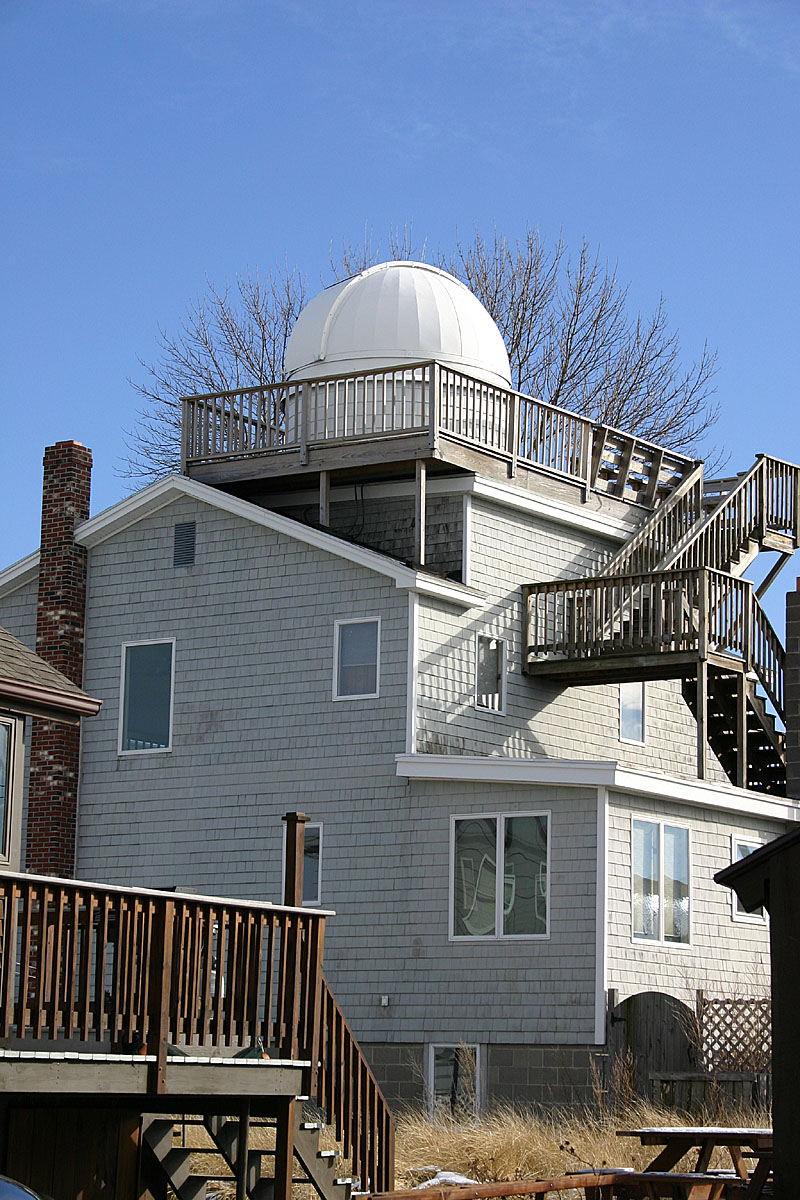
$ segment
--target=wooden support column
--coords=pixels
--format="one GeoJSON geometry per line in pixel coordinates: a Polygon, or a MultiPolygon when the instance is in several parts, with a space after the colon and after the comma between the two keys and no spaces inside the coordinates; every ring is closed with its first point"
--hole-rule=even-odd
{"type": "Polygon", "coordinates": [[[244,1102],[241,1107],[238,1124],[236,1170],[236,1200],[247,1200],[247,1186],[249,1139],[250,1109],[249,1102],[244,1102]]]}
{"type": "Polygon", "coordinates": [[[326,470],[320,471],[319,484],[319,518],[320,524],[326,527],[330,525],[330,472],[326,470]]]}
{"type": "Polygon", "coordinates": [[[283,903],[289,907],[302,907],[303,893],[304,847],[304,826],[308,819],[307,814],[300,812],[288,812],[282,819],[286,824],[284,891],[283,903]]]}
{"type": "Polygon", "coordinates": [[[747,788],[747,682],[745,673],[737,674],[736,712],[737,760],[737,786],[741,788],[747,788]]]}
{"type": "Polygon", "coordinates": [[[416,459],[415,512],[415,534],[414,557],[415,562],[421,566],[425,564],[425,536],[426,514],[426,463],[420,459],[416,459]]]}
{"type": "Polygon", "coordinates": [[[708,669],[707,660],[702,659],[698,662],[696,703],[697,709],[697,779],[706,779],[708,696],[708,669]]]}
{"type": "Polygon", "coordinates": [[[148,1091],[154,1094],[164,1094],[166,1087],[167,1046],[169,1030],[172,953],[175,903],[171,899],[160,903],[154,915],[151,949],[151,960],[153,967],[150,977],[150,989],[148,1001],[149,1030],[147,1040],[147,1053],[156,1056],[156,1062],[149,1065],[148,1073],[148,1091]]]}
{"type": "Polygon", "coordinates": [[[294,1098],[280,1100],[276,1127],[275,1166],[273,1200],[291,1200],[292,1190],[294,1144],[295,1114],[296,1103],[294,1098]]]}

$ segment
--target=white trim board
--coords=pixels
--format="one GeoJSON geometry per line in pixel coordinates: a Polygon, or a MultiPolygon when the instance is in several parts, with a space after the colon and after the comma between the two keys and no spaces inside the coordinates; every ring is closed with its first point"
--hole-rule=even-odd
{"type": "Polygon", "coordinates": [[[553,522],[592,532],[598,535],[610,538],[620,543],[626,542],[639,528],[641,521],[625,521],[599,509],[593,509],[586,506],[579,508],[563,501],[529,493],[512,486],[475,476],[472,494],[517,510],[535,514],[553,522]]]}
{"type": "Polygon", "coordinates": [[[800,803],[755,792],[625,767],[613,760],[515,759],[499,756],[404,754],[395,756],[397,776],[410,779],[582,787],[606,788],[620,792],[786,822],[800,822],[800,803]]]}
{"type": "Polygon", "coordinates": [[[0,572],[0,596],[9,594],[37,578],[39,567],[39,551],[37,550],[14,563],[0,572]]]}
{"type": "Polygon", "coordinates": [[[485,599],[479,592],[462,585],[412,568],[386,555],[347,542],[329,533],[306,526],[297,521],[183,476],[173,475],[148,486],[134,496],[125,499],[79,525],[75,534],[75,542],[88,548],[96,546],[176,500],[185,496],[346,560],[389,578],[401,590],[410,590],[456,604],[464,609],[484,607],[485,599]]]}

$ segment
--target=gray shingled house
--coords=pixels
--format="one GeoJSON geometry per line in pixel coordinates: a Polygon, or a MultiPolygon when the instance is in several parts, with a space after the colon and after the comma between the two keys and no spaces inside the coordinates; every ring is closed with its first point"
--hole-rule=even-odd
{"type": "MultiPolygon", "coordinates": [[[[689,1001],[698,987],[723,995],[769,979],[767,927],[713,884],[713,873],[793,826],[800,807],[788,796],[782,739],[784,653],[744,572],[762,549],[786,562],[798,541],[799,468],[761,456],[751,470],[727,480],[705,481],[702,463],[514,392],[505,347],[487,312],[456,279],[423,264],[391,263],[332,286],[313,299],[296,323],[281,383],[184,401],[182,471],[88,518],[88,451],[70,442],[47,451],[44,518],[48,530],[57,506],[71,514],[42,550],[0,573],[0,622],[33,648],[42,576],[68,554],[86,574],[85,608],[65,634],[83,648],[83,686],[104,705],[83,731],[75,812],[77,877],[271,900],[281,897],[281,816],[288,808],[306,811],[306,899],[337,911],[326,944],[327,974],[388,1095],[453,1097],[474,1066],[478,1095],[517,1100],[560,1099],[587,1085],[590,1059],[606,1045],[607,998],[655,990],[689,1001]],[[77,492],[54,499],[47,472],[61,471],[77,492]]],[[[40,780],[28,798],[27,865],[46,870],[29,818],[46,804],[40,780]]]]}

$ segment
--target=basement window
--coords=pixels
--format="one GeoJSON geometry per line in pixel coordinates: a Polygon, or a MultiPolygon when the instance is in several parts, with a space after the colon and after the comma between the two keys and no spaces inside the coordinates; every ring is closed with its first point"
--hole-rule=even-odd
{"type": "Polygon", "coordinates": [[[176,523],[174,527],[173,566],[178,567],[195,565],[196,533],[196,521],[189,522],[176,523]]]}
{"type": "Polygon", "coordinates": [[[656,821],[634,819],[632,826],[632,869],[633,939],[655,943],[690,944],[690,842],[688,829],[656,821]]]}
{"type": "Polygon", "coordinates": [[[475,703],[477,708],[503,713],[505,709],[505,675],[506,643],[501,639],[479,634],[476,637],[476,666],[475,670],[476,684],[475,703]]]}
{"type": "Polygon", "coordinates": [[[380,618],[364,620],[336,621],[333,695],[333,699],[360,699],[377,697],[379,693],[379,666],[380,618]]]}
{"type": "Polygon", "coordinates": [[[549,935],[548,915],[549,885],[549,813],[524,813],[511,815],[456,817],[451,818],[450,937],[487,939],[516,937],[545,938],[549,935]]]}
{"type": "Polygon", "coordinates": [[[173,670],[175,639],[123,644],[122,656],[119,747],[119,754],[161,752],[171,750],[171,736],[173,697],[173,670]]]}
{"type": "Polygon", "coordinates": [[[478,1116],[480,1089],[480,1057],[478,1044],[459,1044],[433,1044],[428,1047],[427,1080],[428,1105],[431,1117],[448,1116],[460,1118],[478,1116]]]}

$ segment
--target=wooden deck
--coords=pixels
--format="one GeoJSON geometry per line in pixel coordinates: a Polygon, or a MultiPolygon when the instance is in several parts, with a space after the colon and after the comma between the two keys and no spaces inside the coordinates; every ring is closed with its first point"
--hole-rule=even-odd
{"type": "MultiPolygon", "coordinates": [[[[327,911],[3,872],[0,876],[0,1134],[5,1120],[31,1130],[39,1119],[59,1140],[69,1126],[66,1109],[90,1114],[103,1105],[119,1115],[119,1128],[108,1117],[108,1137],[127,1144],[130,1121],[140,1130],[134,1141],[150,1176],[180,1193],[169,1127],[153,1149],[144,1134],[153,1115],[193,1112],[207,1122],[222,1116],[241,1146],[237,1195],[257,1200],[268,1189],[274,1200],[289,1200],[295,1155],[324,1200],[339,1196],[332,1166],[324,1170],[317,1135],[301,1122],[304,1101],[323,1116],[362,1186],[385,1190],[393,1182],[394,1134],[392,1115],[321,969],[327,911]],[[248,1175],[247,1130],[251,1114],[275,1121],[275,1178],[248,1175]]],[[[288,814],[286,891],[296,898],[302,895],[302,814],[288,814]]],[[[62,1190],[56,1174],[47,1189],[59,1200],[62,1190]]],[[[141,1195],[133,1189],[119,1200],[141,1195]]],[[[81,1174],[77,1158],[69,1168],[81,1174]]],[[[188,1171],[185,1154],[179,1170],[188,1171]]]]}
{"type": "Polygon", "coordinates": [[[694,466],[684,456],[516,392],[485,383],[433,361],[380,371],[256,387],[183,399],[182,472],[203,482],[228,484],[272,477],[414,463],[419,460],[511,478],[530,472],[648,508],[656,507],[694,466]]]}

